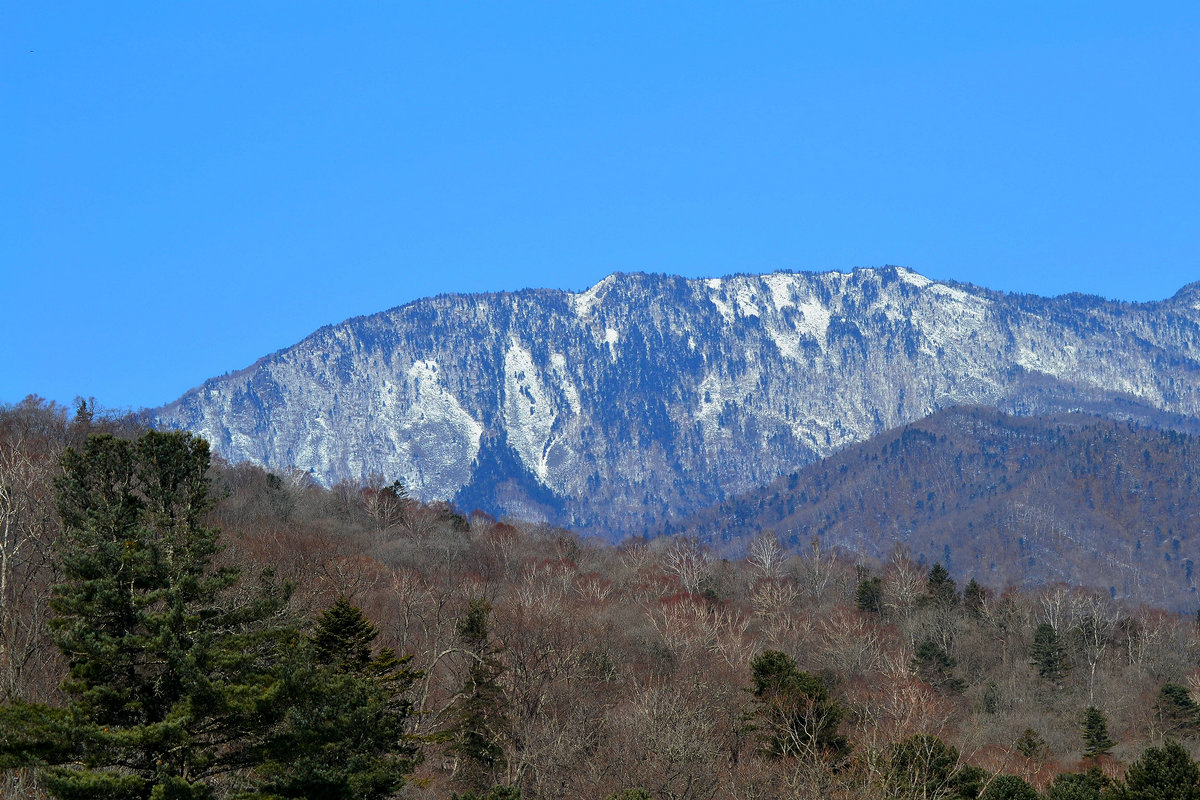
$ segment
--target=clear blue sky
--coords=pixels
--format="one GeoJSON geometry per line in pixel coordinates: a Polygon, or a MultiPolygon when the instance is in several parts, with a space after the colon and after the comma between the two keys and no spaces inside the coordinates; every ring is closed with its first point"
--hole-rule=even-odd
{"type": "Polygon", "coordinates": [[[309,3],[6,3],[0,6],[0,331],[4,343],[0,403],[32,393],[62,401],[89,394],[110,408],[152,406],[172,400],[190,387],[297,341],[320,326],[436,293],[542,287],[582,289],[612,271],[648,270],[689,275],[902,264],[934,277],[1041,294],[1081,291],[1129,300],[1163,299],[1200,274],[1200,4],[1064,2],[832,3],[309,3]]]}

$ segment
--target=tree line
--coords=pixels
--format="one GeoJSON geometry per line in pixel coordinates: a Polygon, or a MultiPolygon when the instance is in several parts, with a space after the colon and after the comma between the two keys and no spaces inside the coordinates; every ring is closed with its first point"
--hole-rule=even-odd
{"type": "Polygon", "coordinates": [[[1196,796],[1200,635],[1196,618],[1116,605],[1109,597],[1058,585],[1027,593],[959,582],[943,565],[918,564],[901,552],[876,562],[810,545],[796,552],[769,533],[755,540],[745,558],[724,559],[694,539],[630,540],[617,548],[564,531],[410,500],[395,479],[321,489],[301,474],[277,474],[211,459],[205,442],[188,434],[147,432],[136,420],[103,418],[84,404],[74,412],[32,400],[0,411],[0,756],[6,796],[173,798],[746,798],[1144,798],[1196,796]]]}

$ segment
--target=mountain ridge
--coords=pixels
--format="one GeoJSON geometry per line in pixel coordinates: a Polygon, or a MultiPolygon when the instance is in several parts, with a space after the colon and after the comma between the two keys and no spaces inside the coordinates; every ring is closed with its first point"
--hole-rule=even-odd
{"type": "Polygon", "coordinates": [[[771,530],[795,548],[817,539],[825,548],[840,548],[856,559],[883,559],[900,546],[921,564],[942,563],[963,580],[972,578],[997,590],[1011,584],[1025,589],[1058,582],[1110,591],[1113,597],[1191,612],[1196,608],[1198,591],[1194,560],[1199,506],[1194,488],[1200,476],[1200,426],[1193,424],[1189,433],[1151,428],[1082,413],[1017,417],[986,407],[953,407],[855,444],[823,460],[671,525],[663,533],[694,535],[724,551],[743,549],[752,536],[771,530]]]}
{"type": "Polygon", "coordinates": [[[499,515],[528,516],[614,536],[640,532],[761,484],[851,444],[951,405],[979,404],[1031,413],[1088,406],[1141,417],[1165,413],[1190,418],[1200,413],[1200,311],[1185,298],[1135,304],[1082,295],[1042,298],[929,279],[901,266],[838,272],[781,272],[702,279],[647,273],[614,273],[581,292],[539,289],[479,294],[440,294],[326,327],[233,373],[207,381],[152,414],[160,426],[188,428],[208,437],[222,456],[279,470],[304,469],[326,484],[376,475],[402,479],[419,498],[453,500],[499,515]]]}

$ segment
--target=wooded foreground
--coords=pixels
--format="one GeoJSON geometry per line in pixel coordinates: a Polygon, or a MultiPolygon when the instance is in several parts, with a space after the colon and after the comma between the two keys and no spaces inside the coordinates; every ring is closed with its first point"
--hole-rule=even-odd
{"type": "Polygon", "coordinates": [[[1195,755],[1200,733],[1200,637],[1195,618],[1116,606],[1108,596],[1054,585],[1035,592],[997,591],[896,553],[882,563],[812,546],[790,553],[771,535],[756,538],[744,559],[722,559],[691,538],[633,540],[615,548],[562,531],[413,501],[391,480],[321,489],[301,475],[274,475],[246,465],[207,464],[207,446],[183,434],[146,434],[134,421],[99,419],[85,404],[75,413],[31,399],[0,413],[0,734],[5,796],[115,797],[708,798],[1065,798],[1200,797],[1195,755]]]}

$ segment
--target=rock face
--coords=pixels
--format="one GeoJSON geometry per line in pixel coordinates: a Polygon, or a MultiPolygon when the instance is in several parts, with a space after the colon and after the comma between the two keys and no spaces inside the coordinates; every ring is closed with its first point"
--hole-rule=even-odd
{"type": "Polygon", "coordinates": [[[653,531],[662,523],[757,486],[851,444],[953,405],[983,405],[1021,413],[1084,410],[1160,424],[1200,416],[1200,282],[1161,302],[1131,305],[1078,294],[1046,299],[929,280],[907,269],[890,267],[841,273],[783,273],[704,280],[645,274],[613,274],[582,293],[545,290],[434,297],[323,329],[241,371],[209,381],[155,412],[158,425],[190,429],[210,439],[222,456],[279,470],[304,469],[324,483],[399,478],[422,499],[450,498],[460,505],[617,535],[653,531]]]}

